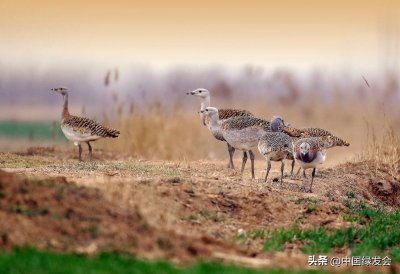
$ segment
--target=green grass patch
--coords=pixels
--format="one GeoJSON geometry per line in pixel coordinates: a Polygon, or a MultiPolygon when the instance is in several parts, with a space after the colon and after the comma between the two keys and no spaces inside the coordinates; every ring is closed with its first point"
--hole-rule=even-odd
{"type": "Polygon", "coordinates": [[[277,230],[270,233],[269,238],[264,245],[264,251],[278,251],[283,250],[285,244],[296,240],[300,240],[302,244],[301,250],[305,253],[310,254],[318,254],[329,253],[335,248],[340,248],[345,247],[350,248],[354,256],[388,255],[395,261],[399,262],[400,258],[400,210],[389,213],[384,212],[379,209],[373,209],[363,205],[353,206],[348,214],[348,220],[364,225],[359,228],[354,226],[340,229],[330,232],[323,228],[318,228],[306,230],[301,230],[297,227],[286,230],[277,230]]]}
{"type": "Polygon", "coordinates": [[[239,231],[238,232],[237,234],[233,236],[233,242],[242,246],[245,244],[248,239],[257,240],[255,239],[265,240],[267,237],[269,235],[267,230],[263,229],[256,229],[258,230],[253,230],[247,231],[243,230],[239,231]]]}
{"type": "Polygon", "coordinates": [[[10,212],[11,212],[27,216],[28,217],[32,217],[42,215],[48,215],[50,212],[51,211],[47,208],[30,208],[23,205],[18,204],[16,205],[11,205],[6,209],[10,212]]]}
{"type": "Polygon", "coordinates": [[[61,130],[59,123],[45,122],[38,121],[32,122],[27,122],[5,121],[0,121],[0,136],[3,136],[11,138],[16,138],[39,139],[45,139],[50,140],[48,139],[59,140],[66,140],[61,130]]]}
{"type": "Polygon", "coordinates": [[[260,270],[216,263],[202,262],[189,266],[183,268],[179,268],[167,262],[154,262],[139,260],[133,258],[127,255],[119,254],[106,253],[91,257],[69,254],[62,254],[49,252],[39,251],[32,249],[14,249],[14,250],[0,253],[0,270],[2,274],[18,274],[22,273],[37,274],[112,274],[132,274],[147,273],[170,274],[204,274],[212,273],[253,274],[269,273],[273,274],[296,273],[329,273],[321,270],[303,270],[271,269],[260,270]]]}
{"type": "Polygon", "coordinates": [[[300,198],[293,201],[296,204],[300,204],[305,206],[306,213],[310,213],[316,211],[316,210],[318,206],[321,202],[322,201],[318,199],[308,198],[300,198]]]}
{"type": "Polygon", "coordinates": [[[352,199],[356,197],[354,196],[356,196],[354,192],[350,191],[351,192],[347,192],[345,195],[348,199],[352,199]]]}

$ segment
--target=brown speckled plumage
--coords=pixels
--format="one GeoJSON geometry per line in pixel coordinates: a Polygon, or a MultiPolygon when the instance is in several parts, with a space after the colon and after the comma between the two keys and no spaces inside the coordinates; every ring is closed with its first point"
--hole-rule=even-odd
{"type": "Polygon", "coordinates": [[[257,127],[263,130],[267,131],[271,131],[271,126],[269,121],[263,120],[255,117],[249,116],[247,117],[238,117],[231,119],[226,120],[221,126],[221,130],[225,131],[233,129],[234,130],[239,130],[250,127],[257,127]]]}
{"type": "Polygon", "coordinates": [[[290,155],[292,152],[292,141],[291,137],[284,133],[280,132],[267,132],[260,138],[258,146],[259,150],[262,155],[264,155],[268,154],[272,152],[288,152],[290,155]]]}
{"type": "Polygon", "coordinates": [[[291,175],[293,172],[294,164],[292,139],[293,138],[282,132],[266,132],[259,140],[258,145],[258,149],[260,153],[264,156],[267,162],[266,174],[265,178],[265,182],[267,181],[268,175],[271,168],[271,161],[281,161],[281,176],[280,180],[282,184],[283,177],[284,165],[283,160],[287,159],[292,160],[292,164],[291,175]]]}
{"type": "MultiPolygon", "coordinates": [[[[250,112],[246,110],[232,109],[218,109],[219,118],[220,120],[224,120],[235,117],[241,117],[252,116],[254,115],[250,112]]],[[[207,114],[204,119],[205,119],[205,125],[208,125],[210,122],[210,118],[207,114]]]]}
{"type": "Polygon", "coordinates": [[[74,131],[78,131],[82,133],[88,133],[95,136],[115,138],[120,134],[120,132],[114,129],[106,127],[95,121],[91,119],[84,117],[79,117],[71,115],[66,116],[62,121],[62,126],[67,126],[73,128],[74,131]]]}
{"type": "Polygon", "coordinates": [[[291,127],[285,127],[281,130],[290,136],[298,138],[308,138],[315,137],[330,136],[334,137],[336,146],[347,146],[351,145],[349,143],[334,135],[330,132],[326,130],[318,128],[309,128],[299,129],[291,127]]]}
{"type": "Polygon", "coordinates": [[[252,116],[254,115],[250,112],[246,110],[232,109],[219,109],[218,111],[220,120],[223,120],[228,119],[233,117],[248,116],[252,116]]]}

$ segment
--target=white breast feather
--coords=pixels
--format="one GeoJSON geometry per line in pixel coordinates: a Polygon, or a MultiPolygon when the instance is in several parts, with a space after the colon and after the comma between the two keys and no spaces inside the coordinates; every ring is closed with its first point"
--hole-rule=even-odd
{"type": "Polygon", "coordinates": [[[61,127],[61,128],[65,136],[68,140],[73,141],[75,145],[78,145],[80,141],[81,142],[93,141],[98,139],[102,137],[101,136],[95,135],[91,135],[90,133],[86,132],[75,131],[72,127],[64,126],[61,127]]]}

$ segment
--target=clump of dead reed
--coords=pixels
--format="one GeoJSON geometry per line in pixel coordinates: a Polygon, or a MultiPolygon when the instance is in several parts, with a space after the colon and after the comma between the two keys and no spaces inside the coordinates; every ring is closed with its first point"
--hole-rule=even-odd
{"type": "Polygon", "coordinates": [[[175,107],[168,110],[158,103],[155,103],[145,109],[139,110],[129,107],[129,114],[120,114],[112,123],[121,133],[117,143],[115,140],[107,140],[106,147],[112,150],[126,153],[133,156],[147,159],[180,160],[188,159],[192,160],[208,158],[216,158],[225,146],[220,147],[222,143],[214,139],[208,129],[202,125],[201,121],[196,111],[189,112],[179,107],[175,107]]]}
{"type": "Polygon", "coordinates": [[[387,172],[395,178],[398,178],[400,174],[400,138],[394,127],[391,125],[387,124],[383,130],[382,134],[378,135],[376,130],[371,129],[371,126],[367,125],[368,131],[368,140],[366,148],[362,154],[362,159],[373,162],[377,170],[383,170],[387,172]]]}

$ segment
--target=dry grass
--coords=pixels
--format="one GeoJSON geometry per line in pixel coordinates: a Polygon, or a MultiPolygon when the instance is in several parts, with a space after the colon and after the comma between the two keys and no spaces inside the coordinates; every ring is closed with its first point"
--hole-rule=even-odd
{"type": "Polygon", "coordinates": [[[38,156],[25,156],[17,155],[9,153],[0,153],[0,168],[28,168],[37,167],[49,164],[52,162],[48,159],[44,157],[38,156]]]}
{"type": "Polygon", "coordinates": [[[196,116],[196,112],[190,113],[178,108],[168,112],[157,104],[147,110],[139,112],[133,112],[125,116],[117,116],[119,117],[113,126],[122,132],[118,140],[106,140],[106,145],[108,149],[127,153],[134,156],[149,159],[164,159],[168,160],[173,159],[183,160],[188,159],[197,159],[207,157],[215,157],[211,150],[218,149],[218,146],[221,142],[214,140],[206,128],[201,125],[196,116]]]}
{"type": "Polygon", "coordinates": [[[367,148],[362,155],[362,159],[367,160],[373,161],[376,165],[376,170],[381,169],[386,170],[395,178],[399,178],[400,170],[400,139],[393,126],[387,125],[381,136],[378,136],[375,131],[371,130],[369,131],[370,139],[368,143],[367,148]]]}
{"type": "MultiPolygon", "coordinates": [[[[208,129],[202,125],[197,113],[200,104],[195,97],[182,97],[182,105],[192,103],[193,110],[183,106],[170,109],[157,103],[144,110],[132,110],[125,114],[119,107],[119,114],[114,115],[115,119],[111,124],[120,130],[121,134],[118,140],[104,140],[106,149],[129,154],[141,158],[150,159],[179,160],[198,160],[203,159],[214,160],[227,158],[226,145],[214,139],[208,129]]],[[[345,140],[350,142],[351,146],[345,149],[332,150],[329,157],[343,161],[362,153],[369,141],[368,134],[372,127],[378,129],[384,116],[373,106],[369,106],[364,102],[354,100],[338,99],[322,103],[320,98],[314,97],[312,99],[298,103],[289,102],[271,102],[263,98],[257,100],[245,102],[216,100],[215,105],[222,107],[234,107],[248,109],[258,117],[269,119],[274,115],[281,115],[287,121],[298,127],[320,127],[331,131],[345,140]],[[365,121],[369,122],[370,128],[365,127],[365,121]]],[[[390,135],[385,135],[385,144],[395,142],[396,131],[393,127],[390,135]]]]}

